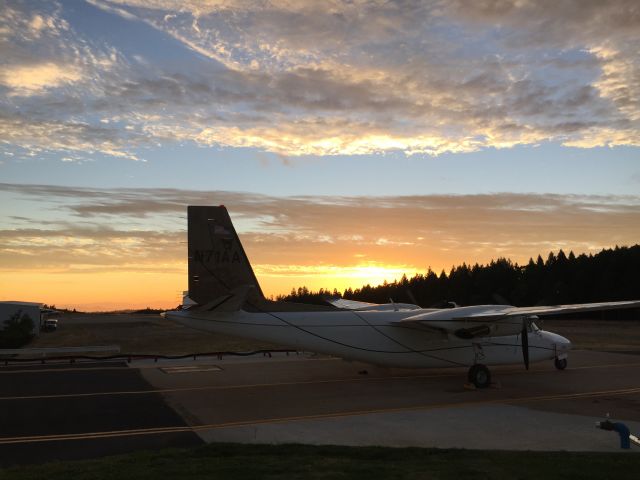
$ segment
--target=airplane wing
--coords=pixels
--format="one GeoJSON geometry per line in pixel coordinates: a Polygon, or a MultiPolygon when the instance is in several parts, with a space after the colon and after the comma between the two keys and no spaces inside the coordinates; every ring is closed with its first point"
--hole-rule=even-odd
{"type": "Polygon", "coordinates": [[[598,311],[633,308],[640,308],[640,299],[633,301],[603,302],[598,303],[576,304],[549,306],[517,307],[513,307],[513,310],[509,312],[509,315],[545,315],[565,313],[575,313],[593,311],[598,311]]]}
{"type": "Polygon", "coordinates": [[[336,298],[327,298],[326,301],[338,308],[347,310],[368,311],[383,311],[416,310],[422,308],[414,304],[400,303],[379,304],[336,298]]]}
{"type": "Polygon", "coordinates": [[[527,317],[555,314],[633,308],[640,308],[640,300],[632,301],[610,302],[548,306],[517,307],[502,305],[474,306],[432,311],[404,318],[393,323],[398,326],[420,325],[450,333],[460,338],[473,338],[481,336],[497,336],[518,334],[522,331],[523,323],[527,317]]]}

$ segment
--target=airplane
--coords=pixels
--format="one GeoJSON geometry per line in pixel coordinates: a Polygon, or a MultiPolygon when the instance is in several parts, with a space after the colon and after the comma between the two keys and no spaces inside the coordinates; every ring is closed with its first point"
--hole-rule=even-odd
{"type": "Polygon", "coordinates": [[[542,330],[535,324],[539,316],[554,314],[640,307],[640,301],[628,301],[550,306],[516,307],[508,305],[491,305],[459,306],[452,303],[449,308],[422,308],[418,305],[404,303],[374,304],[343,299],[329,299],[326,306],[274,301],[265,298],[225,206],[188,206],[188,291],[181,310],[166,311],[162,316],[191,328],[259,340],[379,366],[413,368],[468,367],[468,382],[478,388],[487,388],[491,383],[491,373],[488,366],[523,363],[527,370],[531,362],[553,360],[557,370],[565,370],[571,341],[557,334],[542,330]]]}

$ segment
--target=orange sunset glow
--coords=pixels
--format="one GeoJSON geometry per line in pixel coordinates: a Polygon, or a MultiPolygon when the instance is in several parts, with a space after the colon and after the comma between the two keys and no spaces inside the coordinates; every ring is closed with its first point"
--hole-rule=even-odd
{"type": "Polygon", "coordinates": [[[636,2],[581,2],[493,1],[343,2],[115,0],[28,2],[10,0],[0,7],[0,43],[3,51],[0,91],[0,299],[32,301],[85,310],[176,307],[187,287],[186,206],[225,204],[266,296],[278,296],[299,287],[346,290],[422,273],[505,258],[521,264],[552,251],[592,253],[619,245],[634,245],[640,238],[640,41],[636,2]]]}
{"type": "MultiPolygon", "coordinates": [[[[126,309],[139,309],[148,307],[172,309],[182,302],[182,293],[186,288],[186,265],[182,270],[169,273],[109,272],[79,273],[69,274],[50,272],[23,272],[11,275],[11,284],[2,285],[3,294],[8,298],[20,298],[26,289],[37,292],[38,301],[62,308],[77,308],[87,311],[104,311],[126,309]]],[[[255,269],[263,291],[268,296],[288,293],[291,288],[304,285],[315,290],[329,286],[342,291],[349,287],[357,287],[367,284],[375,285],[401,277],[404,272],[412,273],[412,269],[399,266],[367,265],[355,265],[351,267],[328,266],[311,268],[285,265],[278,266],[279,274],[273,273],[272,266],[263,267],[256,264],[255,269]]]]}
{"type": "MultiPolygon", "coordinates": [[[[381,200],[342,197],[339,205],[326,198],[286,199],[263,197],[257,204],[253,196],[235,194],[228,207],[238,229],[238,233],[266,296],[285,294],[298,287],[333,289],[357,288],[367,284],[375,285],[426,272],[429,267],[438,274],[460,264],[486,263],[503,256],[521,264],[536,256],[559,250],[594,253],[613,244],[629,244],[640,237],[640,208],[636,198],[618,198],[499,194],[494,195],[413,197],[408,204],[406,197],[387,197],[381,200]],[[594,211],[592,206],[596,201],[607,207],[594,211]]],[[[125,191],[99,190],[90,192],[97,206],[82,203],[83,212],[104,209],[109,202],[118,216],[104,217],[104,225],[97,223],[90,228],[79,225],[62,230],[49,229],[37,230],[20,229],[4,235],[5,261],[0,279],[4,299],[23,298],[26,291],[39,301],[57,306],[87,310],[107,310],[144,307],[171,308],[180,303],[182,292],[187,289],[186,219],[177,199],[185,205],[196,202],[199,192],[179,191],[166,192],[151,189],[136,191],[136,198],[120,203],[131,194],[125,191]],[[130,214],[150,207],[163,211],[141,219],[130,214]],[[146,224],[169,225],[175,229],[151,230],[146,224]]],[[[59,196],[83,198],[88,194],[82,189],[46,190],[32,188],[30,194],[33,198],[59,196]]]]}

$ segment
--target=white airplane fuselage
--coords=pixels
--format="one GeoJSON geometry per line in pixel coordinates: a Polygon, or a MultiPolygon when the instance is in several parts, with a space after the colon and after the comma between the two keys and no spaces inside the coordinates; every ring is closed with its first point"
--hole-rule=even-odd
{"type": "MultiPolygon", "coordinates": [[[[165,316],[190,328],[254,339],[292,347],[299,350],[311,351],[382,366],[413,368],[471,366],[479,363],[487,365],[521,364],[523,358],[521,334],[480,337],[468,340],[461,339],[451,334],[437,333],[414,324],[401,325],[392,323],[421,313],[421,310],[399,311],[354,311],[340,310],[333,312],[248,312],[241,310],[231,313],[181,310],[166,312],[165,316]]],[[[566,357],[571,345],[570,341],[559,335],[534,328],[528,333],[529,359],[533,362],[566,357]]]]}
{"type": "Polygon", "coordinates": [[[566,368],[570,341],[559,335],[538,329],[534,322],[539,316],[640,307],[640,300],[545,306],[474,305],[460,307],[449,301],[453,308],[424,309],[414,304],[395,303],[377,304],[347,299],[327,299],[328,306],[294,304],[266,299],[234,227],[226,207],[189,205],[187,209],[188,233],[188,290],[184,298],[185,309],[165,312],[165,317],[195,329],[243,337],[381,366],[413,368],[446,367],[469,367],[467,380],[478,388],[490,386],[491,375],[487,365],[523,364],[527,369],[530,362],[555,359],[554,364],[559,371],[566,368]]]}

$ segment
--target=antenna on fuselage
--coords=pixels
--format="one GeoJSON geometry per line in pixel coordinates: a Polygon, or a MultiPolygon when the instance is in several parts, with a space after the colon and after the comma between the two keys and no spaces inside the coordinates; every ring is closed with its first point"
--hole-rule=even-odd
{"type": "Polygon", "coordinates": [[[395,303],[393,299],[391,298],[389,298],[390,302],[393,306],[394,311],[398,311],[398,308],[395,303]]]}

